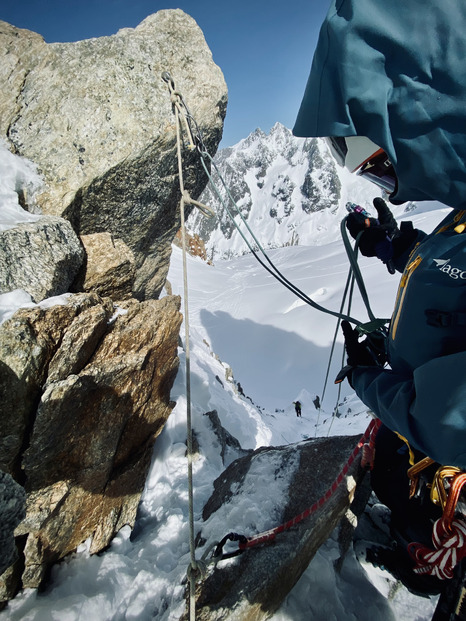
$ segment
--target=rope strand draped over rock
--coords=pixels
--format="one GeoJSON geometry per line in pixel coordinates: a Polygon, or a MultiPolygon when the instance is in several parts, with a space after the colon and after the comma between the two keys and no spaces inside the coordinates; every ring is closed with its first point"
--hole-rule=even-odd
{"type": "Polygon", "coordinates": [[[188,496],[189,530],[190,563],[187,574],[190,587],[189,608],[189,617],[191,621],[195,620],[195,590],[196,580],[202,572],[200,563],[196,559],[195,550],[194,527],[193,484],[193,457],[192,434],[191,396],[190,368],[189,307],[189,293],[187,273],[187,247],[185,227],[185,205],[191,204],[199,208],[203,214],[210,217],[215,213],[208,207],[199,202],[192,199],[184,187],[183,170],[183,164],[181,148],[182,142],[181,129],[183,125],[189,141],[188,148],[194,149],[195,147],[192,134],[186,114],[189,114],[180,93],[175,90],[174,82],[169,73],[164,71],[162,78],[168,85],[170,91],[176,122],[177,153],[180,193],[181,191],[180,206],[182,252],[184,305],[185,344],[186,407],[187,411],[187,448],[188,470],[188,496]]]}

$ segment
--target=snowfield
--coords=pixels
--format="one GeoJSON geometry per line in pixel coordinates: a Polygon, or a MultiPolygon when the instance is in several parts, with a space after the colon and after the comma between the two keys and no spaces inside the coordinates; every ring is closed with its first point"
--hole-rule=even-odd
{"type": "MultiPolygon", "coordinates": [[[[322,394],[336,320],[305,305],[271,277],[250,254],[211,266],[188,256],[192,408],[193,426],[199,446],[199,457],[194,463],[195,529],[200,530],[202,509],[213,489],[213,482],[224,470],[218,441],[206,412],[216,409],[223,426],[237,438],[243,448],[290,444],[308,437],[363,433],[371,417],[345,382],[340,396],[332,381],[342,364],[342,339],[340,335],[323,400],[322,394]],[[296,418],[293,402],[299,399],[303,406],[302,418],[296,418]],[[323,401],[319,412],[313,402],[317,394],[323,401]],[[240,382],[244,396],[237,390],[240,382]],[[338,404],[336,417],[331,416],[338,404]]],[[[0,613],[0,621],[150,621],[175,621],[184,612],[184,582],[189,561],[188,506],[186,441],[185,349],[179,348],[180,368],[171,396],[177,404],[157,441],[135,529],[123,528],[105,553],[90,557],[88,542],[52,570],[51,582],[43,594],[26,589],[0,613]]],[[[348,553],[340,573],[335,572],[333,561],[339,556],[337,542],[331,537],[320,550],[275,617],[274,621],[328,620],[343,621],[427,621],[432,616],[436,600],[413,596],[382,572],[359,563],[353,550],[348,553]]],[[[320,304],[338,311],[349,266],[338,233],[339,220],[335,216],[331,239],[319,240],[319,245],[295,246],[268,251],[271,258],[287,277],[320,304]]],[[[250,491],[239,505],[224,507],[222,529],[209,534],[216,539],[233,530],[240,532],[251,525],[260,530],[275,526],[285,489],[280,486],[280,478],[269,482],[267,470],[251,476],[250,491]]],[[[361,260],[361,264],[375,315],[390,317],[399,277],[390,275],[378,260],[361,260]]],[[[426,203],[407,215],[428,232],[444,215],[445,207],[426,203]]],[[[183,295],[181,251],[174,246],[169,278],[174,293],[183,295]]],[[[20,291],[0,296],[0,305],[6,317],[21,304],[32,305],[20,291]]],[[[364,308],[357,295],[351,314],[365,319],[364,308]]],[[[403,207],[394,209],[399,219],[403,216],[403,207]]],[[[13,200],[10,193],[1,209],[13,200]]],[[[55,302],[66,303],[66,297],[55,302]]]]}

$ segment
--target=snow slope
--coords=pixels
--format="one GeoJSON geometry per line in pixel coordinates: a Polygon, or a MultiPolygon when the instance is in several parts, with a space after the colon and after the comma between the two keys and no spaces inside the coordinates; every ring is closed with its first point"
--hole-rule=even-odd
{"type": "MultiPolygon", "coordinates": [[[[369,419],[366,409],[345,384],[339,396],[332,379],[340,367],[342,342],[340,338],[320,412],[312,404],[317,394],[322,398],[329,351],[335,328],[335,319],[313,310],[275,281],[249,254],[211,266],[188,256],[191,377],[193,426],[199,446],[199,457],[194,464],[195,528],[199,530],[202,507],[212,492],[214,481],[236,454],[231,450],[223,465],[218,442],[205,412],[216,409],[223,425],[245,448],[292,443],[313,436],[363,433],[369,419]],[[303,418],[295,417],[293,402],[298,398],[303,404],[303,418]],[[237,391],[240,382],[246,396],[237,391]],[[338,402],[337,417],[331,416],[338,402]]],[[[26,589],[0,613],[0,621],[150,621],[175,621],[183,611],[184,580],[189,562],[187,498],[185,352],[179,348],[181,366],[171,395],[177,404],[157,442],[134,533],[124,527],[104,554],[88,556],[89,541],[53,570],[50,583],[43,593],[26,589]]],[[[435,602],[413,596],[382,573],[362,567],[351,550],[338,574],[332,563],[338,556],[338,545],[331,537],[318,553],[273,621],[330,620],[387,621],[426,621],[431,618],[435,602]]],[[[268,253],[286,276],[321,305],[338,310],[348,268],[337,227],[345,209],[340,203],[338,209],[315,212],[299,226],[300,244],[281,248],[288,239],[289,227],[273,227],[275,249],[268,253]]],[[[222,521],[209,523],[211,539],[252,524],[259,530],[275,526],[283,494],[279,480],[267,480],[267,472],[261,472],[262,486],[253,485],[241,504],[223,512],[222,521]]],[[[33,165],[9,153],[0,143],[0,230],[40,217],[20,208],[17,189],[27,187],[29,204],[41,182],[33,165]]],[[[362,259],[361,264],[375,315],[390,316],[399,277],[391,277],[377,260],[362,259]]],[[[447,211],[439,205],[424,203],[409,214],[417,226],[429,232],[447,211]]],[[[35,306],[24,291],[0,294],[0,323],[20,306],[35,306]]],[[[370,205],[371,193],[353,178],[341,178],[343,199],[370,205]]],[[[169,277],[174,293],[182,293],[181,251],[174,247],[169,277]]],[[[353,315],[364,319],[363,304],[355,298],[353,315]]],[[[42,305],[65,303],[67,295],[44,301],[42,305]]],[[[406,216],[403,206],[395,208],[398,219],[406,216]]],[[[281,128],[276,128],[274,140],[284,140],[281,128]]],[[[262,236],[269,233],[255,221],[262,236]]]]}
{"type": "MultiPolygon", "coordinates": [[[[213,490],[213,481],[224,469],[220,456],[220,448],[205,412],[216,408],[223,426],[240,441],[243,448],[286,444],[316,435],[355,434],[364,431],[369,419],[363,404],[344,386],[338,419],[331,416],[338,395],[332,379],[341,362],[335,359],[321,413],[312,404],[316,394],[321,395],[335,320],[304,305],[273,279],[250,255],[209,266],[199,259],[188,258],[192,409],[193,425],[200,448],[194,467],[195,528],[199,530],[202,507],[213,490]],[[292,402],[298,398],[303,404],[303,418],[296,418],[292,402]],[[240,382],[246,396],[238,394],[235,382],[240,382]],[[232,367],[234,381],[227,371],[232,367]]],[[[89,557],[87,543],[53,570],[51,582],[45,592],[24,591],[0,615],[0,621],[76,621],[84,619],[104,621],[175,621],[184,610],[184,580],[189,562],[187,514],[185,355],[180,347],[181,366],[172,394],[176,406],[156,444],[153,462],[142,499],[139,518],[132,535],[125,527],[104,554],[89,557]]],[[[367,574],[350,551],[340,573],[336,573],[332,562],[338,555],[337,543],[331,538],[322,548],[273,621],[325,620],[396,621],[423,621],[431,618],[435,601],[418,598],[371,570],[367,574]]],[[[325,245],[279,248],[269,254],[289,278],[320,303],[338,309],[348,268],[341,242],[333,241],[325,245]]],[[[224,514],[221,526],[212,524],[211,538],[219,538],[231,530],[241,531],[245,520],[260,530],[275,526],[283,490],[271,487],[264,471],[262,487],[253,486],[243,504],[224,514]]],[[[375,313],[387,316],[391,313],[398,277],[391,277],[376,259],[361,262],[375,313]]],[[[444,216],[438,205],[424,205],[409,215],[427,231],[444,216]]],[[[174,247],[169,277],[174,293],[182,293],[181,251],[174,247]]],[[[363,316],[362,304],[355,299],[354,315],[363,316]]]]}

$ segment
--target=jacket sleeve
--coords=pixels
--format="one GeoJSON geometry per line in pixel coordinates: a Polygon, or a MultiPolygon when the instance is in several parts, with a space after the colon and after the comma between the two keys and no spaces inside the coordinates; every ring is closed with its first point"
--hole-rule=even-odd
{"type": "Polygon", "coordinates": [[[402,435],[416,448],[443,465],[453,465],[466,470],[466,351],[433,359],[416,369],[411,377],[375,367],[356,367],[352,373],[352,384],[358,396],[381,420],[386,426],[402,435]]]}

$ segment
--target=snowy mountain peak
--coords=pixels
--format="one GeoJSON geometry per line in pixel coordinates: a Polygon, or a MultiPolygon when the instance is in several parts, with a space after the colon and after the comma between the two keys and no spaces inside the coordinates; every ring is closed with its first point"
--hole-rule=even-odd
{"type": "Polygon", "coordinates": [[[231,150],[235,150],[243,148],[246,148],[256,141],[264,139],[268,135],[258,127],[251,134],[232,147],[230,147],[231,150]]]}
{"type": "Polygon", "coordinates": [[[199,200],[215,209],[218,218],[206,220],[201,214],[194,212],[188,220],[188,229],[193,234],[198,234],[205,242],[207,253],[210,259],[227,259],[250,251],[229,216],[228,210],[233,210],[239,224],[244,219],[264,248],[274,248],[293,245],[319,245],[335,239],[339,235],[337,218],[344,213],[344,205],[348,199],[358,201],[363,186],[363,203],[371,202],[375,192],[362,180],[351,179],[350,185],[359,187],[357,192],[348,194],[345,189],[347,182],[345,171],[338,169],[322,138],[296,138],[288,128],[277,122],[267,135],[259,128],[231,148],[219,150],[214,160],[234,202],[229,201],[227,192],[218,179],[217,174],[213,174],[222,202],[209,185],[199,200]]]}

